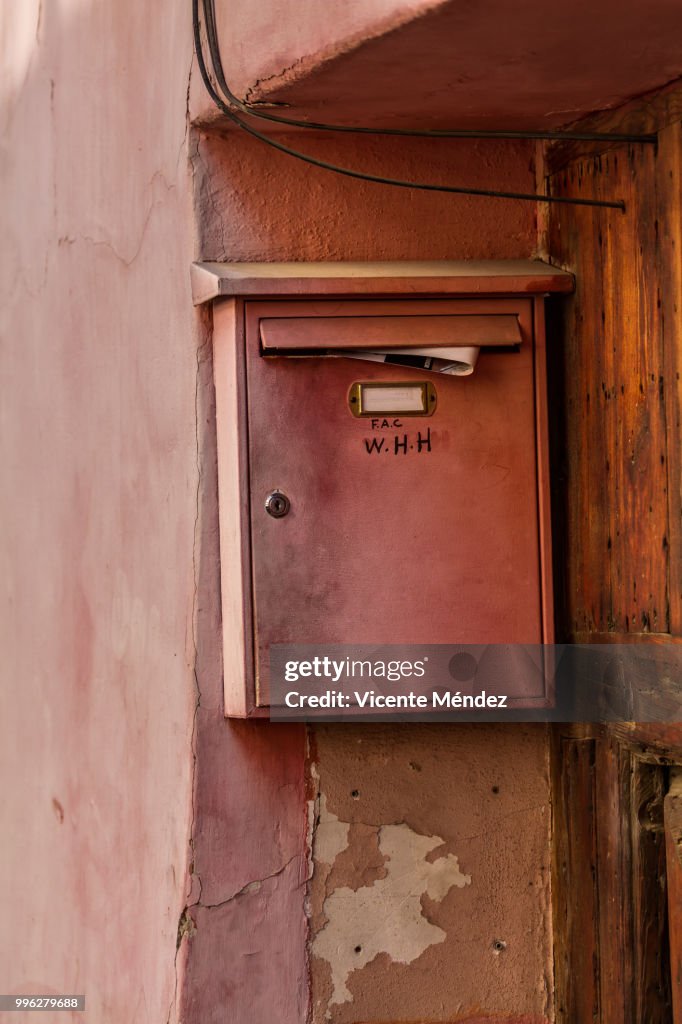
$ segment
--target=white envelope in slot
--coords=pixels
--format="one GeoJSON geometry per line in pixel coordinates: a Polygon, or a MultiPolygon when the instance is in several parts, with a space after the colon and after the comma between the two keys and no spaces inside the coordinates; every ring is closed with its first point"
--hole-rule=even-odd
{"type": "Polygon", "coordinates": [[[516,348],[522,340],[518,317],[513,314],[466,314],[458,315],[361,316],[264,318],[259,322],[263,356],[332,356],[379,362],[457,376],[467,376],[473,373],[481,347],[516,348]]]}
{"type": "Polygon", "coordinates": [[[467,376],[473,373],[480,350],[480,347],[442,348],[431,348],[391,349],[373,351],[360,349],[328,352],[330,355],[415,368],[432,372],[460,376],[467,376]]]}

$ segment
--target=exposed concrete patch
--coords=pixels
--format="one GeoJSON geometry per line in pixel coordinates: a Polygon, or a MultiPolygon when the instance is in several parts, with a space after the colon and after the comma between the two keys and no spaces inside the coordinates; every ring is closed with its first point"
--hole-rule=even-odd
{"type": "Polygon", "coordinates": [[[326,886],[327,893],[345,886],[355,891],[364,886],[371,886],[378,880],[385,878],[387,874],[386,864],[388,857],[380,848],[378,826],[356,823],[349,826],[348,845],[337,857],[327,879],[326,886]]]}
{"type": "Polygon", "coordinates": [[[551,1018],[551,935],[549,875],[549,825],[546,731],[544,727],[469,726],[317,726],[311,731],[310,792],[314,833],[310,837],[315,868],[307,890],[311,941],[311,1024],[359,1024],[359,1022],[454,1022],[488,1019],[527,1024],[551,1018]],[[389,847],[393,832],[403,844],[416,844],[403,895],[414,894],[410,927],[427,927],[418,933],[416,960],[395,959],[391,931],[405,932],[400,916],[391,917],[392,905],[400,904],[400,893],[396,885],[393,900],[376,897],[399,876],[395,852],[389,847]],[[333,866],[317,858],[314,823],[330,813],[336,822],[349,822],[346,848],[337,853],[333,866]],[[457,873],[472,875],[471,884],[449,886],[448,854],[458,859],[457,873]],[[373,953],[366,934],[372,925],[378,933],[373,953]],[[324,943],[337,946],[328,960],[324,954],[324,943]],[[418,954],[418,942],[438,937],[418,954]],[[337,1001],[344,985],[352,997],[337,1001]],[[438,870],[424,877],[425,864],[438,870]],[[365,964],[357,944],[369,955],[365,964]]]}
{"type": "Polygon", "coordinates": [[[471,876],[461,873],[457,856],[449,854],[432,862],[426,860],[427,855],[445,842],[441,837],[420,835],[404,823],[377,827],[379,851],[384,858],[385,876],[356,889],[345,886],[335,888],[324,901],[324,912],[327,922],[314,939],[313,952],[331,965],[332,1003],[351,1001],[353,997],[346,983],[351,972],[362,968],[382,952],[394,961],[405,964],[415,961],[428,947],[446,940],[446,931],[432,924],[424,915],[421,898],[425,895],[435,901],[441,901],[453,886],[461,888],[471,883],[471,876]]]}

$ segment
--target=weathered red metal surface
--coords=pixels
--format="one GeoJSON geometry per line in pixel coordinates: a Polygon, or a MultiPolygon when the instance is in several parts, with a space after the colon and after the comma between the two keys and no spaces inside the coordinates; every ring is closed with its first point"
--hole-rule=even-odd
{"type": "Polygon", "coordinates": [[[259,341],[259,319],[272,314],[267,303],[247,303],[246,324],[255,646],[260,704],[267,698],[268,645],[278,643],[540,643],[543,638],[531,304],[523,299],[463,303],[462,314],[518,313],[524,339],[519,352],[483,354],[472,378],[434,378],[439,402],[434,416],[404,420],[400,418],[353,419],[348,406],[349,387],[357,380],[406,382],[425,378],[421,371],[344,359],[262,358],[259,341]],[[290,514],[273,520],[263,508],[267,493],[280,488],[291,500],[290,514]]]}
{"type": "Polygon", "coordinates": [[[193,264],[191,270],[194,301],[199,304],[220,296],[265,296],[376,295],[490,295],[568,293],[575,287],[572,274],[539,260],[502,259],[494,260],[468,260],[450,260],[370,262],[366,261],[336,262],[239,263],[199,262],[193,264]]]}
{"type": "MultiPolygon", "coordinates": [[[[414,346],[512,346],[521,343],[520,327],[515,315],[499,316],[472,316],[458,315],[455,304],[450,314],[404,315],[372,316],[354,315],[319,318],[269,318],[261,320],[260,329],[263,350],[355,349],[373,347],[410,348],[414,346]]],[[[401,308],[415,304],[406,302],[401,308]]]]}

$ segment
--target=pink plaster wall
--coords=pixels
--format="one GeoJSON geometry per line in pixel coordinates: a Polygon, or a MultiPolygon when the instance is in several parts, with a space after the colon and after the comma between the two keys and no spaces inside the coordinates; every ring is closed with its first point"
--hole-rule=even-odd
{"type": "MultiPolygon", "coordinates": [[[[230,85],[237,96],[252,99],[252,92],[267,86],[270,79],[293,81],[305,76],[322,62],[349,51],[365,40],[379,37],[444,4],[446,0],[350,0],[322,7],[317,0],[261,0],[257,3],[233,3],[226,0],[216,0],[217,25],[223,61],[230,85]]],[[[215,114],[212,104],[197,77],[190,94],[190,109],[193,118],[212,120],[215,114]]]]}
{"type": "MultiPolygon", "coordinates": [[[[209,318],[193,313],[187,280],[190,259],[357,259],[526,257],[535,249],[535,214],[532,205],[419,194],[357,184],[307,169],[234,134],[226,140],[193,134],[187,122],[191,40],[188,3],[98,5],[92,0],[66,0],[51,6],[34,1],[3,10],[2,167],[3,206],[0,455],[4,465],[1,768],[4,774],[2,874],[7,883],[0,934],[0,990],[85,991],[92,1021],[258,1024],[303,1024],[309,999],[305,906],[311,777],[303,728],[226,722],[222,715],[215,440],[209,318]]],[[[379,171],[533,191],[535,178],[531,147],[320,139],[307,140],[314,152],[379,171]]],[[[440,814],[454,813],[467,802],[467,771],[491,778],[495,747],[463,728],[474,766],[453,757],[450,787],[440,814]]],[[[531,740],[508,738],[509,755],[533,771],[533,800],[542,800],[546,743],[538,730],[531,740]]],[[[343,774],[343,737],[331,733],[317,746],[321,778],[328,763],[343,774]]],[[[544,939],[525,957],[524,970],[541,984],[549,951],[544,939]]],[[[419,762],[431,738],[401,731],[400,756],[419,762]]],[[[547,814],[526,821],[529,849],[547,849],[547,814]]],[[[507,1006],[511,1013],[538,1009],[539,997],[507,1006]]],[[[398,747],[385,732],[387,772],[398,747]]],[[[497,854],[491,849],[487,876],[495,878],[497,854]]],[[[547,910],[537,920],[537,935],[546,934],[547,910]]],[[[472,914],[486,893],[473,889],[472,914]]],[[[497,812],[514,809],[501,792],[497,812]]]]}
{"type": "Polygon", "coordinates": [[[321,53],[315,69],[282,66],[279,76],[250,83],[249,98],[281,105],[275,112],[325,122],[433,127],[554,128],[566,125],[595,110],[614,106],[682,76],[682,57],[677,41],[682,31],[682,8],[677,0],[613,0],[577,0],[549,9],[545,1],[478,0],[475,4],[449,0],[429,10],[423,10],[391,31],[329,56],[321,53]]]}
{"type": "MultiPolygon", "coordinates": [[[[677,0],[603,0],[598,4],[585,0],[549,7],[543,0],[502,0],[348,0],[322,7],[313,0],[261,0],[256,4],[236,4],[228,0],[215,0],[220,44],[227,79],[236,95],[281,115],[322,122],[420,127],[554,128],[566,125],[593,111],[613,106],[677,79],[682,73],[682,57],[677,43],[682,29],[682,8],[677,0]]],[[[192,115],[210,122],[216,114],[198,82],[190,95],[192,115]]]]}
{"type": "Polygon", "coordinates": [[[176,935],[185,896],[191,799],[195,585],[194,558],[198,474],[195,410],[198,335],[187,281],[192,242],[187,155],[186,95],[192,50],[189,11],[186,3],[23,0],[2,10],[2,178],[0,421],[2,556],[0,760],[3,908],[0,924],[0,992],[86,993],[88,1012],[60,1015],[60,1021],[138,1024],[174,1020],[176,935]]]}

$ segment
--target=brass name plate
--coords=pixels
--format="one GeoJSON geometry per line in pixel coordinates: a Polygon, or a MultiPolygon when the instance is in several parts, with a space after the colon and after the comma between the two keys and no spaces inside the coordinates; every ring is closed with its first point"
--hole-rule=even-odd
{"type": "Polygon", "coordinates": [[[357,417],[390,415],[411,416],[430,416],[435,410],[437,403],[436,387],[430,382],[374,382],[354,382],[350,389],[348,399],[351,413],[357,417]]]}

